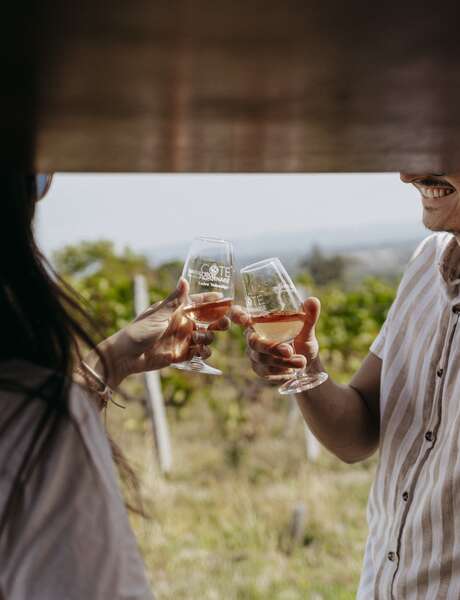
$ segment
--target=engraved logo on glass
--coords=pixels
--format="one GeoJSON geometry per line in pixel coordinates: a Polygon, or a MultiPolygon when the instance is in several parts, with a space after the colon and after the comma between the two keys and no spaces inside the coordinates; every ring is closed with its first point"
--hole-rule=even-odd
{"type": "Polygon", "coordinates": [[[269,288],[268,290],[263,288],[257,293],[247,293],[246,298],[246,302],[248,310],[251,314],[259,314],[262,312],[267,312],[289,310],[292,305],[292,296],[294,289],[284,284],[279,284],[269,288]]]}
{"type": "Polygon", "coordinates": [[[246,297],[246,302],[249,312],[254,313],[259,313],[262,311],[267,311],[266,295],[258,294],[256,295],[251,295],[246,297]]]}
{"type": "Polygon", "coordinates": [[[231,282],[232,272],[233,270],[231,266],[224,265],[220,265],[216,263],[205,263],[207,262],[201,264],[200,269],[189,267],[188,274],[191,279],[197,279],[200,286],[205,287],[209,287],[221,289],[229,289],[231,282]]]}

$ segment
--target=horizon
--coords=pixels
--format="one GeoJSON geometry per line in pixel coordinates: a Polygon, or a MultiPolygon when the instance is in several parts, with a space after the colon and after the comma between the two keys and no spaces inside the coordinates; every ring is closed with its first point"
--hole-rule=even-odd
{"type": "Polygon", "coordinates": [[[401,229],[405,227],[422,231],[419,197],[412,188],[401,183],[397,174],[221,175],[57,174],[48,196],[39,203],[37,213],[37,240],[47,256],[64,245],[99,239],[111,239],[117,249],[128,246],[135,251],[151,254],[176,246],[187,246],[192,238],[203,234],[214,235],[246,244],[254,243],[263,238],[284,238],[318,234],[355,232],[362,237],[365,228],[401,229]]]}

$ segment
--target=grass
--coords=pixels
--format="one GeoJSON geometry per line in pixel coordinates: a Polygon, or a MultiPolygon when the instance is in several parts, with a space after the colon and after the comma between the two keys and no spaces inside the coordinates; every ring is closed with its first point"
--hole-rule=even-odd
{"type": "Polygon", "coordinates": [[[238,468],[229,459],[229,448],[206,403],[194,402],[185,408],[180,419],[169,413],[174,453],[174,471],[167,480],[159,476],[155,462],[154,445],[148,422],[140,405],[134,404],[125,411],[111,410],[111,421],[116,437],[141,475],[144,501],[152,519],[133,518],[133,523],[154,589],[159,600],[199,599],[204,600],[351,600],[356,594],[367,530],[365,516],[367,497],[374,470],[374,461],[352,466],[342,464],[324,450],[317,464],[307,463],[301,420],[290,437],[285,434],[287,406],[273,396],[273,402],[254,408],[252,416],[257,422],[257,434],[245,442],[238,468]],[[299,504],[305,508],[305,526],[298,543],[287,552],[289,525],[293,511],[299,504]]]}

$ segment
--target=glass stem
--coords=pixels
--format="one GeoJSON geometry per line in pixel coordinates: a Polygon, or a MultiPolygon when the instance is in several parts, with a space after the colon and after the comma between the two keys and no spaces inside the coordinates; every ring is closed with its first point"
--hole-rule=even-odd
{"type": "MultiPolygon", "coordinates": [[[[307,375],[309,375],[310,367],[311,369],[311,364],[310,364],[307,359],[305,367],[297,369],[294,369],[294,379],[299,379],[307,375]]],[[[293,342],[292,346],[294,353],[296,353],[294,344],[293,342]]]]}
{"type": "MultiPolygon", "coordinates": [[[[208,328],[208,325],[199,323],[196,324],[197,333],[200,334],[205,334],[208,328]]],[[[191,361],[191,362],[200,363],[204,362],[203,360],[200,352],[196,353],[198,354],[195,354],[191,361]]]]}
{"type": "MultiPolygon", "coordinates": [[[[305,373],[307,368],[308,368],[308,365],[305,367],[297,369],[294,369],[294,379],[298,379],[302,377],[305,373]]],[[[294,343],[292,343],[291,346],[293,350],[293,353],[296,354],[296,351],[294,343]]]]}

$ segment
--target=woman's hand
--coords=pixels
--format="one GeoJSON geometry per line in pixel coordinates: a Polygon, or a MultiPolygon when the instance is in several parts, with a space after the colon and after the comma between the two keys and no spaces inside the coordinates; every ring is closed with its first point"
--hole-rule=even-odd
{"type": "MultiPolygon", "coordinates": [[[[127,376],[131,374],[163,368],[173,363],[189,360],[198,353],[205,359],[212,355],[209,346],[215,337],[211,330],[228,330],[230,320],[225,317],[211,324],[208,331],[204,334],[197,332],[193,323],[184,314],[183,309],[188,297],[189,286],[186,280],[180,279],[177,288],[168,298],[151,306],[128,325],[102,343],[98,347],[106,359],[109,372],[107,382],[113,389],[127,376]]],[[[103,375],[103,369],[99,357],[93,352],[85,361],[103,375]]],[[[192,296],[193,302],[204,302],[211,299],[207,293],[192,296]]]]}

